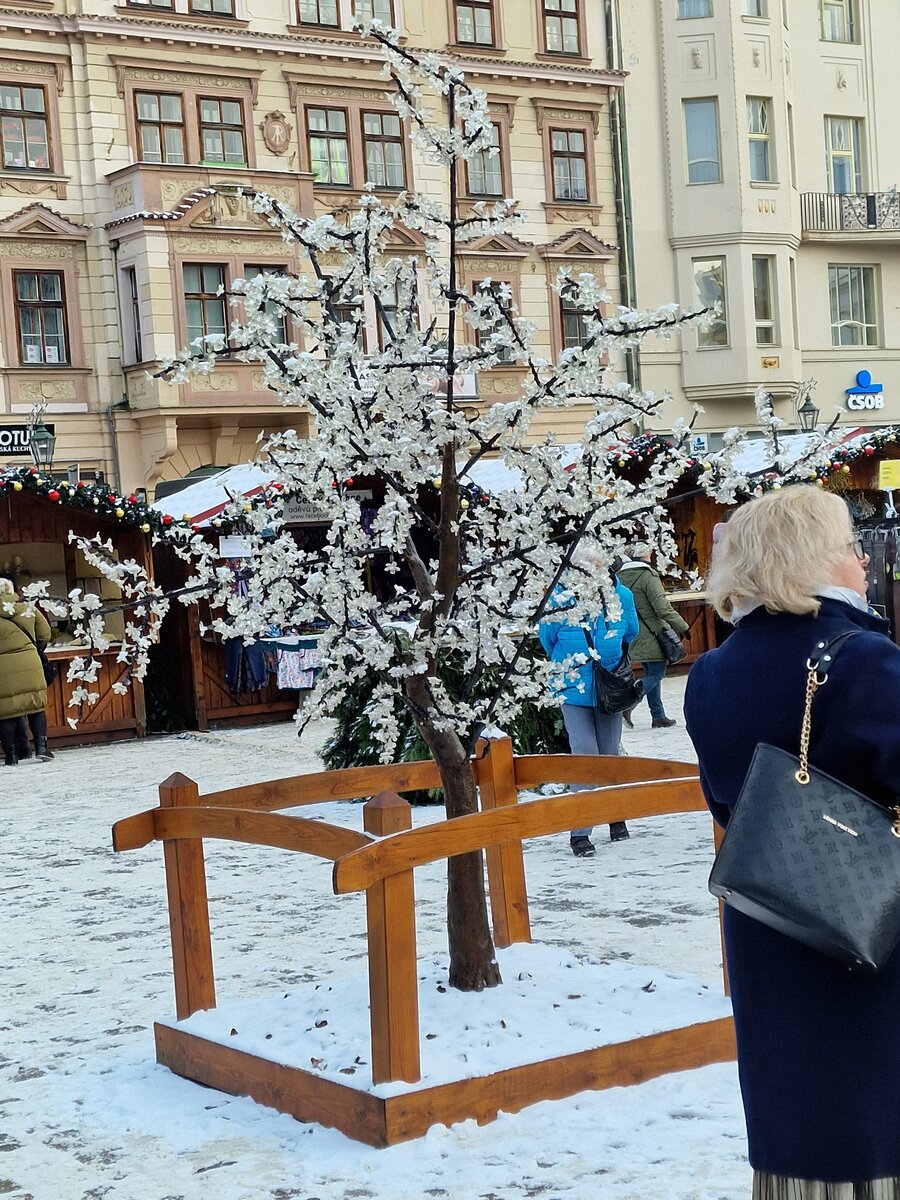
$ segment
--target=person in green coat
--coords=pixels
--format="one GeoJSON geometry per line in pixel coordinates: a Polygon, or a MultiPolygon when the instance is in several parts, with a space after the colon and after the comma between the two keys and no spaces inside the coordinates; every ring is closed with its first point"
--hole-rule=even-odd
{"type": "Polygon", "coordinates": [[[27,717],[34,737],[37,757],[45,760],[51,756],[47,747],[47,725],[44,711],[47,700],[47,687],[38,647],[46,645],[51,637],[50,625],[37,609],[29,616],[26,604],[20,601],[11,580],[0,576],[0,738],[7,766],[18,765],[17,728],[20,717],[27,717]]]}
{"type": "MultiPolygon", "coordinates": [[[[644,691],[650,710],[653,728],[669,728],[676,724],[675,720],[667,716],[662,699],[661,685],[668,664],[656,636],[668,627],[681,637],[688,633],[689,627],[672,606],[665,593],[659,574],[650,564],[651,548],[645,544],[637,544],[632,548],[631,557],[624,561],[617,577],[633,593],[639,626],[639,633],[630,648],[632,660],[642,665],[644,684],[644,691]]],[[[625,715],[625,722],[631,727],[631,711],[625,715]]]]}

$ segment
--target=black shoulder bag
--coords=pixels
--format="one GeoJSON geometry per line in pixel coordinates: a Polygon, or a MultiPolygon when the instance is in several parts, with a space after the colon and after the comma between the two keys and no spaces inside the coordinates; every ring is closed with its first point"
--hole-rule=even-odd
{"type": "Polygon", "coordinates": [[[606,715],[617,715],[637,705],[644,695],[643,681],[636,679],[632,667],[627,644],[623,643],[623,653],[617,665],[610,669],[603,666],[588,628],[585,625],[584,630],[586,639],[595,656],[592,661],[595,706],[606,715]]]}
{"type": "Polygon", "coordinates": [[[799,757],[762,742],[757,747],[710,876],[709,889],[717,898],[772,928],[855,969],[875,972],[884,965],[900,939],[900,806],[889,809],[808,764],[812,701],[825,682],[837,651],[860,631],[848,631],[827,642],[819,642],[807,662],[808,678],[801,729],[799,757]]]}

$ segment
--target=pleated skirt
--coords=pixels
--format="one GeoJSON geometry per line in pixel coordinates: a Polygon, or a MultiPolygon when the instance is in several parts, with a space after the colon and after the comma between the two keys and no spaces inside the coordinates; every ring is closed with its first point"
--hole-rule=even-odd
{"type": "Polygon", "coordinates": [[[894,1177],[859,1183],[827,1183],[774,1176],[756,1171],[753,1177],[752,1200],[900,1200],[900,1178],[894,1177]]]}

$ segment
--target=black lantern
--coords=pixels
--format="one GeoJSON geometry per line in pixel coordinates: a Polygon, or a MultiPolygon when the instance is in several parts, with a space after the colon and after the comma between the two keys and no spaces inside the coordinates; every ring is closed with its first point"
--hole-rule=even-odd
{"type": "Polygon", "coordinates": [[[797,415],[801,430],[805,433],[813,433],[816,428],[820,411],[813,403],[810,396],[807,394],[802,405],[797,409],[797,415]]]}
{"type": "Polygon", "coordinates": [[[40,470],[47,472],[51,469],[56,439],[55,434],[40,420],[38,424],[31,427],[29,444],[32,457],[35,464],[40,470]]]}

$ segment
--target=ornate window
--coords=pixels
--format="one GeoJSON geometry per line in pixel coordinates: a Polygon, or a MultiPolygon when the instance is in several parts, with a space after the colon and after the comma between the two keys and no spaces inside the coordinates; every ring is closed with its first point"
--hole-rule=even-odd
{"type": "MultiPolygon", "coordinates": [[[[288,344],[285,313],[275,301],[270,300],[265,303],[264,309],[274,322],[276,331],[275,336],[275,344],[288,344]]],[[[285,265],[265,265],[247,264],[244,268],[244,278],[250,280],[262,275],[286,275],[286,269],[285,265]]]]}
{"type": "Polygon", "coordinates": [[[769,100],[761,97],[747,97],[747,104],[750,180],[756,182],[769,182],[773,179],[770,126],[770,107],[769,100]]]}
{"type": "Polygon", "coordinates": [[[340,28],[338,0],[298,0],[298,21],[301,26],[321,26],[329,28],[340,28]]]}
{"type": "Polygon", "coordinates": [[[183,103],[181,95],[153,92],[135,92],[135,106],[138,136],[138,158],[142,162],[183,164],[185,160],[185,137],[183,103]]]}
{"type": "MultiPolygon", "coordinates": [[[[505,327],[505,317],[499,313],[491,328],[487,329],[476,329],[475,334],[476,343],[479,348],[484,348],[489,341],[492,334],[495,330],[500,331],[505,327]]],[[[503,346],[495,353],[499,363],[506,363],[510,361],[512,352],[509,347],[503,346]]],[[[490,283],[492,292],[504,285],[512,289],[513,285],[510,280],[499,280],[491,278],[490,283]]],[[[477,281],[472,286],[472,291],[477,292],[483,285],[484,281],[477,281]]],[[[498,300],[498,306],[509,312],[509,307],[498,300]]]]}
{"type": "Polygon", "coordinates": [[[591,315],[582,308],[576,307],[564,296],[560,296],[559,301],[563,350],[585,345],[588,339],[588,322],[591,315]]]}
{"type": "Polygon", "coordinates": [[[366,175],[366,180],[381,188],[400,189],[406,185],[401,121],[397,113],[375,112],[362,112],[363,141],[366,175]]]}
{"type": "Polygon", "coordinates": [[[186,321],[188,342],[192,343],[196,339],[214,335],[226,336],[226,300],[224,295],[225,269],[223,265],[203,263],[199,264],[186,263],[183,267],[186,321]]]}
{"type": "Polygon", "coordinates": [[[694,260],[692,265],[696,300],[699,308],[710,308],[719,305],[719,313],[711,323],[697,330],[698,348],[722,348],[728,345],[725,262],[723,258],[694,260]]]}
{"type": "Polygon", "coordinates": [[[863,191],[861,149],[861,121],[857,118],[825,116],[826,165],[828,190],[840,194],[859,193],[863,191]]]}
{"type": "Polygon", "coordinates": [[[542,24],[545,53],[581,56],[583,52],[582,45],[581,14],[580,10],[581,0],[542,0],[542,24]]]}
{"type": "Polygon", "coordinates": [[[53,271],[30,271],[18,270],[14,273],[16,318],[19,340],[19,362],[24,365],[68,365],[64,284],[62,273],[53,271]]]}
{"type": "Polygon", "coordinates": [[[342,109],[308,108],[306,113],[310,161],[315,183],[337,186],[350,186],[349,142],[346,111],[342,109]]]}
{"type": "Polygon", "coordinates": [[[0,82],[0,137],[2,141],[3,169],[30,171],[48,171],[51,167],[50,144],[46,93],[44,87],[0,82]]]}
{"type": "Polygon", "coordinates": [[[242,103],[238,100],[223,100],[207,97],[198,97],[198,104],[201,147],[201,161],[205,163],[246,165],[247,161],[244,128],[242,103]]]}
{"type": "Polygon", "coordinates": [[[587,138],[586,132],[582,130],[551,129],[550,138],[554,200],[570,202],[585,202],[589,200],[588,177],[587,138]]]}
{"type": "Polygon", "coordinates": [[[455,0],[455,41],[461,45],[496,46],[493,0],[455,0]]]}
{"type": "Polygon", "coordinates": [[[876,295],[875,267],[869,266],[829,264],[829,284],[832,336],[832,346],[837,347],[877,346],[879,342],[876,295]]]}
{"type": "Polygon", "coordinates": [[[504,193],[503,166],[499,125],[492,121],[490,146],[496,149],[494,153],[487,149],[482,150],[465,163],[466,179],[466,188],[468,195],[476,197],[502,197],[504,193]]]}

